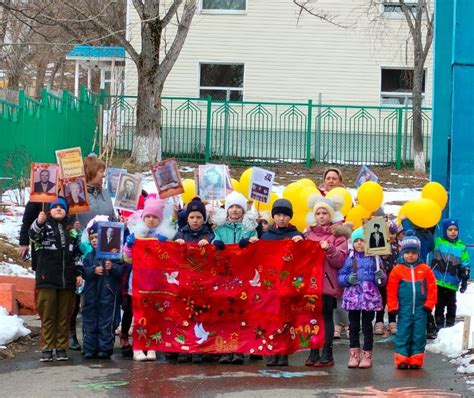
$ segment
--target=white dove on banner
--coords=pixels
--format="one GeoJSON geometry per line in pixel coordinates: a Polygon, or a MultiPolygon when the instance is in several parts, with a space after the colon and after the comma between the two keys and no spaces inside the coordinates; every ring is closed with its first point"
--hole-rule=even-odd
{"type": "Polygon", "coordinates": [[[254,287],[259,287],[261,286],[260,279],[260,275],[258,271],[259,270],[255,270],[255,275],[253,279],[249,281],[250,285],[254,287]]]}
{"type": "Polygon", "coordinates": [[[205,331],[202,323],[198,323],[194,326],[194,330],[196,338],[198,338],[197,344],[201,344],[207,340],[209,336],[209,332],[205,331]]]}
{"type": "Polygon", "coordinates": [[[176,271],[171,273],[170,274],[165,272],[165,275],[169,284],[174,284],[179,285],[179,281],[176,278],[178,277],[179,273],[180,272],[176,271]]]}

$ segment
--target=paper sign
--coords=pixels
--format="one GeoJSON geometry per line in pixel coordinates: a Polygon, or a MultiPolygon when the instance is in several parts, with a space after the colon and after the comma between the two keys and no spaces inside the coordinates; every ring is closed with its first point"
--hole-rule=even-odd
{"type": "Polygon", "coordinates": [[[113,199],[116,195],[117,190],[119,181],[120,174],[125,174],[127,173],[127,169],[117,168],[107,168],[106,171],[106,183],[107,191],[113,199]]]}
{"type": "Polygon", "coordinates": [[[253,169],[250,186],[250,191],[249,196],[256,201],[264,203],[269,203],[274,179],[276,173],[257,167],[253,167],[253,169]]]}
{"type": "Polygon", "coordinates": [[[99,222],[98,227],[98,243],[97,256],[98,258],[117,259],[121,259],[121,254],[123,242],[124,230],[124,224],[116,222],[99,222]]]}
{"type": "Polygon", "coordinates": [[[61,179],[73,178],[82,176],[85,174],[84,171],[83,161],[80,147],[76,147],[67,149],[55,151],[57,160],[60,167],[60,175],[61,179]]]}
{"type": "Polygon", "coordinates": [[[378,177],[365,165],[363,165],[360,170],[357,179],[356,177],[355,185],[357,188],[364,183],[368,181],[378,182],[378,177]]]}
{"type": "Polygon", "coordinates": [[[120,174],[116,196],[115,201],[115,207],[118,208],[130,211],[134,211],[138,209],[137,208],[139,197],[141,193],[142,187],[141,188],[142,182],[141,176],[137,175],[129,174],[120,174]]]}
{"type": "Polygon", "coordinates": [[[226,188],[227,174],[225,165],[200,165],[198,171],[198,196],[203,200],[210,200],[208,201],[225,199],[226,193],[226,188]]]}
{"type": "Polygon", "coordinates": [[[62,180],[62,188],[63,194],[68,204],[69,209],[68,212],[70,214],[77,214],[87,212],[89,211],[89,208],[85,177],[79,177],[75,178],[66,179],[62,180]]]}

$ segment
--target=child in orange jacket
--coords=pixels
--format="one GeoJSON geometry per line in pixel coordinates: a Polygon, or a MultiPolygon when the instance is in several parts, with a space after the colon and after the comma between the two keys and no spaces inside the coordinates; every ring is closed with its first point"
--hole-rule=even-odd
{"type": "Polygon", "coordinates": [[[436,279],[430,267],[419,260],[421,241],[408,230],[401,244],[401,251],[400,256],[402,261],[395,266],[390,275],[387,290],[387,302],[389,314],[398,315],[397,333],[395,337],[395,366],[399,369],[420,369],[424,361],[426,341],[426,322],[427,314],[431,313],[437,301],[437,292],[436,279]]]}

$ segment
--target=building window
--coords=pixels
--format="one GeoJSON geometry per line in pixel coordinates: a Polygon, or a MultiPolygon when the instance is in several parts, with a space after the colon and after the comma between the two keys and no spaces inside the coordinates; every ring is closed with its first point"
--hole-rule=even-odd
{"type": "Polygon", "coordinates": [[[201,0],[201,12],[218,13],[242,13],[246,11],[247,0],[201,0]]]}
{"type": "Polygon", "coordinates": [[[222,100],[243,101],[243,95],[244,69],[244,64],[220,64],[200,63],[200,92],[199,96],[202,98],[209,96],[216,100],[222,100]]]}
{"type": "MultiPolygon", "coordinates": [[[[382,4],[383,8],[383,12],[384,16],[391,17],[399,18],[404,16],[403,12],[401,8],[400,1],[392,0],[384,0],[382,4]]],[[[412,13],[416,13],[417,6],[418,0],[405,0],[405,2],[410,9],[412,13]]]]}
{"type": "MultiPolygon", "coordinates": [[[[381,105],[400,106],[411,106],[412,102],[413,74],[413,69],[382,68],[381,73],[381,105]]],[[[426,71],[424,71],[422,86],[422,92],[424,98],[425,89],[426,71]]]]}

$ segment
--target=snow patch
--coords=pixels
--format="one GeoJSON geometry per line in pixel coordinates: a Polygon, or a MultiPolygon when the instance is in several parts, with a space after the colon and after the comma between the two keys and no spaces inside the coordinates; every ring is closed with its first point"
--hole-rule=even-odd
{"type": "Polygon", "coordinates": [[[34,278],[35,274],[32,272],[28,270],[17,264],[13,263],[0,262],[0,275],[9,275],[27,277],[34,278]]]}
{"type": "Polygon", "coordinates": [[[460,356],[462,352],[462,342],[463,338],[464,322],[460,322],[449,328],[443,328],[439,331],[436,339],[431,343],[426,346],[426,349],[434,353],[438,353],[446,356],[450,358],[455,358],[460,356]]]}
{"type": "Polygon", "coordinates": [[[11,316],[8,313],[5,308],[0,306],[0,345],[3,346],[11,342],[16,340],[21,337],[28,335],[31,331],[25,327],[23,319],[19,318],[15,315],[11,316]]]}

